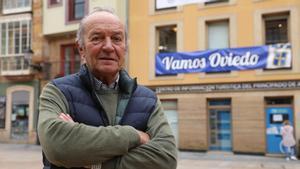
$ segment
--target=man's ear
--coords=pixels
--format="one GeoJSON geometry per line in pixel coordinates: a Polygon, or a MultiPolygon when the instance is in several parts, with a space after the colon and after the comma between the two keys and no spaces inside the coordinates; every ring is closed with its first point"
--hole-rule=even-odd
{"type": "Polygon", "coordinates": [[[85,56],[86,58],[85,53],[84,46],[80,45],[77,39],[75,45],[76,43],[76,47],[81,57],[81,59],[84,59],[85,61],[85,56]]]}

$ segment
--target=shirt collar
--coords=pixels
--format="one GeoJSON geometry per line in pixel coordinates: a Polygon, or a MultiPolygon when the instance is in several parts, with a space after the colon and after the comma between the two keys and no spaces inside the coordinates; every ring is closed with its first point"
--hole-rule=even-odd
{"type": "Polygon", "coordinates": [[[93,76],[95,88],[97,91],[102,90],[118,90],[119,74],[118,72],[116,80],[111,84],[109,85],[104,84],[101,80],[98,79],[94,76],[93,76]]]}

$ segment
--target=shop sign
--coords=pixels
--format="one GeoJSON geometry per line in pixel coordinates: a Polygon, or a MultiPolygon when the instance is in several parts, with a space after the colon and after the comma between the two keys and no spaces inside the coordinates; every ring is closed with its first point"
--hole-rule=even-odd
{"type": "Polygon", "coordinates": [[[291,62],[292,58],[291,51],[291,45],[287,43],[288,44],[284,44],[268,45],[251,47],[237,48],[231,48],[211,50],[192,52],[163,53],[158,53],[156,56],[156,75],[169,75],[183,73],[211,72],[223,72],[244,70],[257,69],[272,69],[291,68],[291,62]]]}
{"type": "Polygon", "coordinates": [[[232,91],[240,91],[261,90],[273,90],[277,89],[278,90],[283,89],[281,90],[288,89],[296,89],[300,88],[300,81],[278,81],[274,82],[264,82],[244,83],[238,83],[218,84],[194,85],[174,86],[158,87],[155,89],[156,93],[163,93],[161,94],[168,93],[190,93],[205,92],[232,91]]]}

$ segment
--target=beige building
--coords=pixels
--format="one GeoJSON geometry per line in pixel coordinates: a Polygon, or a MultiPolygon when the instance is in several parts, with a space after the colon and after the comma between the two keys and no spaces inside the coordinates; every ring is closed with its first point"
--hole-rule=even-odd
{"type": "MultiPolygon", "coordinates": [[[[177,6],[174,1],[147,0],[149,1],[129,0],[129,7],[129,73],[138,78],[138,82],[155,90],[162,101],[167,116],[177,139],[179,149],[206,151],[214,150],[227,151],[238,153],[269,154],[278,154],[282,152],[280,129],[282,121],[287,120],[292,121],[297,142],[300,140],[300,50],[300,1],[296,0],[215,0],[177,6]],[[190,52],[197,51],[212,52],[216,50],[228,49],[237,51],[246,46],[249,53],[254,52],[255,47],[262,49],[272,49],[268,45],[285,44],[291,54],[291,64],[285,68],[268,70],[262,67],[231,70],[214,69],[214,72],[202,71],[191,73],[182,73],[168,74],[159,72],[156,59],[165,52],[190,52]]],[[[174,69],[180,69],[180,58],[177,63],[166,60],[158,63],[169,63],[169,69],[173,63],[174,69]]],[[[299,150],[299,143],[296,144],[299,150]]]]}

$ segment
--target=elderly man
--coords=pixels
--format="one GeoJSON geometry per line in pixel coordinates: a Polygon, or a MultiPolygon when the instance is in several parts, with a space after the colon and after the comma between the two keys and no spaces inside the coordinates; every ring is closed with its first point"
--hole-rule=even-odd
{"type": "Polygon", "coordinates": [[[46,85],[40,97],[40,112],[38,126],[38,132],[44,155],[44,168],[56,169],[71,168],[91,168],[114,169],[176,169],[177,148],[170,127],[164,115],[161,104],[154,92],[136,83],[136,79],[130,78],[126,71],[122,69],[127,49],[125,27],[117,16],[109,10],[99,8],[90,13],[81,21],[77,36],[77,46],[84,63],[77,74],[55,79],[46,85]]]}

